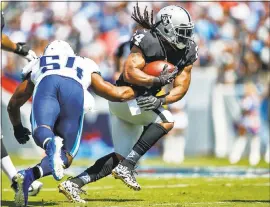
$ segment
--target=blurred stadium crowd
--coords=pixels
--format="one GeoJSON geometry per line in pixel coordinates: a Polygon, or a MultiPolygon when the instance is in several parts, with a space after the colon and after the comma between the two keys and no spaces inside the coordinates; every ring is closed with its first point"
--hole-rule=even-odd
{"type": "MultiPolygon", "coordinates": [[[[199,59],[195,64],[200,70],[213,65],[218,71],[217,84],[234,85],[240,83],[246,83],[255,85],[255,92],[250,95],[256,97],[250,101],[258,100],[255,105],[256,116],[261,120],[265,121],[263,130],[267,130],[269,118],[267,110],[267,97],[269,97],[269,81],[270,19],[269,2],[220,2],[193,2],[181,3],[174,3],[175,4],[185,7],[190,13],[195,23],[195,40],[199,47],[199,59]]],[[[103,77],[109,81],[113,81],[115,71],[114,54],[120,44],[130,39],[134,22],[130,17],[135,3],[125,2],[11,2],[3,4],[6,24],[4,31],[14,42],[26,42],[39,56],[50,41],[57,39],[68,41],[79,55],[86,56],[94,60],[100,66],[103,77]]],[[[2,52],[2,69],[5,76],[19,80],[23,60],[12,54],[2,52]]],[[[141,9],[148,5],[148,10],[153,9],[154,14],[161,8],[172,3],[168,2],[139,2],[141,9]]],[[[184,125],[186,128],[187,120],[184,125]]]]}

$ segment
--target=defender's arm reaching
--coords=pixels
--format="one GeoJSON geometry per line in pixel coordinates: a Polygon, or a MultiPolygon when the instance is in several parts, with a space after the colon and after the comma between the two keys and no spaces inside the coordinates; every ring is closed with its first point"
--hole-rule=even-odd
{"type": "Polygon", "coordinates": [[[116,102],[123,102],[134,98],[136,95],[135,91],[130,87],[127,86],[117,87],[106,81],[98,74],[96,73],[92,73],[92,81],[91,86],[96,94],[108,100],[116,102]]]}
{"type": "Polygon", "coordinates": [[[20,107],[25,104],[28,99],[32,96],[34,88],[34,84],[29,80],[25,80],[21,83],[20,83],[15,92],[12,96],[9,102],[8,107],[8,114],[14,129],[14,134],[17,140],[20,144],[25,144],[29,139],[30,131],[22,125],[20,111],[20,107]]]}

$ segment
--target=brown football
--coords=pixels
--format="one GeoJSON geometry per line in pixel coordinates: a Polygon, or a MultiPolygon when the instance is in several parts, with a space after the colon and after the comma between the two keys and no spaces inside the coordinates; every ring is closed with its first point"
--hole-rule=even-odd
{"type": "Polygon", "coordinates": [[[166,63],[168,66],[169,72],[173,72],[175,66],[172,64],[168,62],[164,61],[160,61],[162,60],[158,61],[151,62],[147,64],[146,65],[143,69],[143,73],[144,72],[149,75],[157,77],[160,76],[161,71],[162,72],[165,65],[166,63]]]}

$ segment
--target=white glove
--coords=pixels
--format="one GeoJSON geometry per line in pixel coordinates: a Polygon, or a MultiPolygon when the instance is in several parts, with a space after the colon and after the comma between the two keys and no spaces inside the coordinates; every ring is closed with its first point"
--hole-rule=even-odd
{"type": "Polygon", "coordinates": [[[29,61],[29,62],[36,58],[37,58],[37,55],[36,54],[33,50],[29,50],[27,55],[26,56],[22,56],[29,61]]]}

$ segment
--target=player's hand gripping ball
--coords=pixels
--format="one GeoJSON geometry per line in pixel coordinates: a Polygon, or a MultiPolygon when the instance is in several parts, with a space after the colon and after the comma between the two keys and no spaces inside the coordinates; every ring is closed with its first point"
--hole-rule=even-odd
{"type": "Polygon", "coordinates": [[[178,68],[170,63],[163,61],[155,61],[146,65],[143,69],[144,72],[149,75],[155,76],[156,78],[154,79],[153,86],[160,87],[164,86],[171,83],[174,80],[178,73],[178,68]]]}
{"type": "Polygon", "coordinates": [[[161,74],[164,70],[164,68],[169,72],[167,73],[172,73],[174,71],[175,67],[174,65],[168,62],[164,61],[153,61],[155,62],[151,62],[147,64],[146,65],[143,69],[143,73],[144,72],[149,75],[157,77],[161,75],[161,74]],[[166,65],[166,69],[165,67],[166,65]]]}

